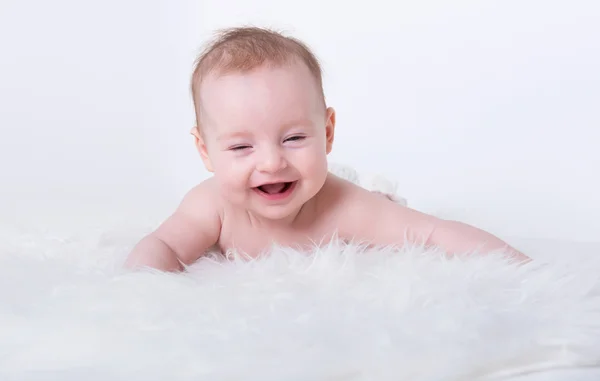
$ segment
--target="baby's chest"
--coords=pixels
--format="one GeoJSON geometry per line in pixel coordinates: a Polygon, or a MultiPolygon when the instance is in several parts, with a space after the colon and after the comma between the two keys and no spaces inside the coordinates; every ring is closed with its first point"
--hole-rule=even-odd
{"type": "Polygon", "coordinates": [[[314,226],[302,229],[297,228],[283,229],[254,227],[248,224],[239,223],[234,225],[223,226],[219,242],[219,249],[224,253],[231,251],[235,251],[249,255],[254,257],[270,249],[275,245],[294,248],[300,250],[310,250],[317,244],[324,244],[330,241],[333,236],[337,233],[335,226],[315,223],[314,226]]]}

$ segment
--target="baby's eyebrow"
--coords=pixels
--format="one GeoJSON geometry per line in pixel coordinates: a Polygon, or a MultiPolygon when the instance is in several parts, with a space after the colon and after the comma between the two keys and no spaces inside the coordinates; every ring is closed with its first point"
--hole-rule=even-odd
{"type": "Polygon", "coordinates": [[[217,137],[217,141],[229,140],[237,138],[244,138],[249,136],[249,133],[241,132],[234,132],[232,133],[224,134],[217,137]]]}
{"type": "MultiPolygon", "coordinates": [[[[229,140],[243,138],[247,138],[251,136],[251,132],[238,131],[236,132],[224,133],[224,134],[217,136],[216,140],[219,142],[229,140]]],[[[313,122],[309,119],[298,119],[287,122],[282,125],[282,128],[287,129],[297,127],[313,127],[313,122]]]]}
{"type": "Polygon", "coordinates": [[[304,127],[308,127],[313,125],[312,121],[308,119],[299,119],[289,122],[286,123],[281,127],[285,128],[300,127],[298,126],[304,127]]]}

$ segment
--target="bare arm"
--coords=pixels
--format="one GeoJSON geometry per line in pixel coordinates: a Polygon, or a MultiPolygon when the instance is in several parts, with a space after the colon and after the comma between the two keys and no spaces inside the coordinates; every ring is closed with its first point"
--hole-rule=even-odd
{"type": "Polygon", "coordinates": [[[144,237],[134,248],[125,262],[126,268],[149,267],[164,271],[183,271],[183,264],[188,265],[195,261],[210,247],[218,241],[221,225],[221,220],[212,190],[208,184],[202,183],[188,192],[175,212],[168,218],[153,232],[144,237]]]}
{"type": "Polygon", "coordinates": [[[502,240],[488,232],[462,222],[449,220],[435,219],[427,244],[438,246],[451,253],[463,253],[474,252],[483,253],[498,250],[503,250],[510,256],[518,261],[529,262],[531,259],[502,240]]]}
{"type": "Polygon", "coordinates": [[[529,261],[530,258],[521,253],[497,237],[485,231],[461,222],[441,219],[392,202],[379,195],[361,190],[352,189],[349,203],[351,207],[353,216],[347,220],[360,221],[360,227],[356,227],[352,230],[361,232],[361,239],[369,241],[376,245],[402,245],[407,240],[414,243],[429,246],[437,246],[451,254],[464,254],[472,252],[482,253],[498,250],[504,250],[512,257],[520,261],[529,261]]]}

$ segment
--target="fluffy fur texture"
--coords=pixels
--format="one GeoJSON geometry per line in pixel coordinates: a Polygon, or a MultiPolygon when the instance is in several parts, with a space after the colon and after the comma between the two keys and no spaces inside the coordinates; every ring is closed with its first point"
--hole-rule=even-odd
{"type": "MultiPolygon", "coordinates": [[[[600,372],[585,373],[583,367],[600,363],[600,249],[577,249],[571,244],[559,248],[554,243],[544,248],[528,245],[542,254],[533,262],[520,268],[499,254],[448,259],[442,252],[415,247],[369,249],[336,243],[305,253],[275,246],[269,254],[255,260],[209,256],[190,267],[185,274],[170,274],[153,271],[123,272],[121,264],[137,240],[150,229],[131,230],[132,221],[143,221],[140,212],[118,229],[111,211],[103,211],[112,217],[101,225],[99,215],[65,218],[64,213],[52,213],[52,224],[44,223],[38,210],[36,216],[38,226],[52,226],[52,230],[18,227],[14,221],[0,228],[0,380],[38,381],[195,380],[328,381],[473,381],[537,372],[535,381],[598,381],[600,372]],[[572,368],[581,373],[560,373],[560,367],[572,368]],[[68,223],[59,229],[59,216],[68,223]]],[[[396,184],[378,175],[360,175],[347,166],[331,164],[330,171],[406,206],[406,199],[397,193],[396,184]]],[[[156,225],[145,222],[136,226],[156,225]]]]}
{"type": "Polygon", "coordinates": [[[81,235],[61,235],[7,228],[0,230],[0,369],[0,380],[230,380],[293,381],[475,380],[562,367],[579,367],[597,364],[600,359],[600,256],[574,253],[548,261],[540,259],[521,267],[512,264],[499,254],[448,259],[439,252],[416,247],[365,249],[335,243],[306,254],[276,246],[270,255],[251,261],[240,258],[206,257],[181,274],[169,274],[150,271],[127,273],[119,267],[128,252],[144,231],[120,229],[101,231],[83,230],[81,235]]]}

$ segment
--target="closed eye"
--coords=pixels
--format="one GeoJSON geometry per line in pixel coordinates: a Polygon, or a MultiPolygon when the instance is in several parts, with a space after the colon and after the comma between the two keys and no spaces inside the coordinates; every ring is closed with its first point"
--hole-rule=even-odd
{"type": "Polygon", "coordinates": [[[284,140],[286,141],[299,141],[305,139],[306,137],[301,135],[297,135],[295,136],[290,137],[286,139],[284,140]]]}
{"type": "Polygon", "coordinates": [[[247,145],[241,145],[237,146],[234,146],[229,148],[229,150],[236,151],[245,150],[243,149],[251,148],[251,146],[247,145]]]}

